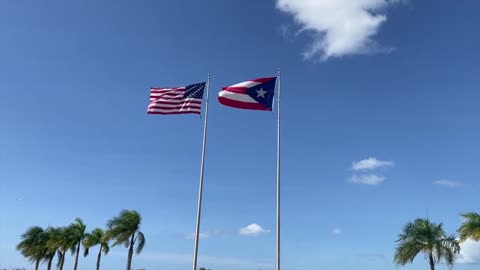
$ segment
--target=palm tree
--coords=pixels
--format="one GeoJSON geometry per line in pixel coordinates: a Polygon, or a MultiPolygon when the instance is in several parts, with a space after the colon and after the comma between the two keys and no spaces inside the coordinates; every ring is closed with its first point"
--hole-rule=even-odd
{"type": "Polygon", "coordinates": [[[50,246],[47,244],[49,239],[51,239],[52,238],[54,233],[56,233],[56,229],[52,227],[48,227],[46,231],[45,231],[47,235],[47,240],[45,253],[43,257],[43,260],[47,262],[47,269],[50,270],[51,270],[53,260],[57,252],[57,248],[52,246],[50,246]]]}
{"type": "Polygon", "coordinates": [[[18,250],[27,258],[33,263],[35,263],[35,270],[38,270],[40,263],[42,260],[46,250],[46,244],[48,239],[46,233],[44,229],[38,226],[33,226],[28,229],[25,233],[21,235],[22,241],[17,245],[16,249],[18,250]]]}
{"type": "Polygon", "coordinates": [[[431,222],[427,219],[416,219],[413,223],[409,222],[404,226],[403,231],[399,236],[398,243],[394,257],[394,262],[398,265],[405,265],[408,263],[412,263],[414,259],[419,253],[423,253],[428,257],[430,268],[431,270],[435,270],[435,264],[444,259],[448,266],[452,267],[455,261],[457,255],[460,251],[460,246],[454,235],[447,236],[443,228],[443,223],[437,224],[431,222]]]}
{"type": "Polygon", "coordinates": [[[110,248],[108,242],[108,240],[106,236],[104,231],[100,228],[95,228],[91,233],[87,234],[86,235],[83,242],[84,250],[84,256],[88,256],[89,250],[92,247],[96,245],[100,245],[100,248],[97,257],[96,270],[100,270],[100,264],[101,260],[102,252],[106,255],[108,254],[110,248]]]}
{"type": "Polygon", "coordinates": [[[463,214],[462,215],[464,221],[458,231],[460,235],[460,241],[466,241],[464,240],[470,239],[474,241],[480,241],[480,214],[472,212],[469,213],[463,214]]]}
{"type": "Polygon", "coordinates": [[[76,246],[75,233],[70,225],[69,227],[65,227],[57,228],[52,229],[51,237],[48,240],[47,245],[48,249],[57,250],[59,260],[57,265],[59,270],[63,270],[63,265],[64,267],[66,253],[70,250],[74,254],[76,246]]]}
{"type": "Polygon", "coordinates": [[[108,231],[107,232],[107,238],[111,239],[114,241],[112,246],[123,244],[128,248],[127,270],[131,270],[132,259],[133,257],[134,245],[137,244],[135,250],[137,255],[140,254],[144,247],[145,243],[145,239],[144,234],[140,231],[141,219],[140,214],[136,211],[122,210],[118,216],[111,219],[107,222],[108,231]]]}
{"type": "Polygon", "coordinates": [[[80,218],[76,218],[74,223],[72,223],[69,227],[70,231],[72,234],[72,239],[76,248],[73,252],[75,255],[75,260],[73,270],[77,270],[78,265],[78,261],[80,250],[81,245],[85,236],[86,230],[86,224],[80,218]]]}

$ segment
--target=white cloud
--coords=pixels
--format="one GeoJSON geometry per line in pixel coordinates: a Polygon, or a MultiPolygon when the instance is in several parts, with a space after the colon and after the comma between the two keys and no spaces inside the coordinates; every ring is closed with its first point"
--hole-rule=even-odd
{"type": "Polygon", "coordinates": [[[466,240],[465,242],[461,243],[461,249],[457,262],[461,264],[476,264],[480,263],[480,242],[475,242],[471,240],[466,240]]]}
{"type": "Polygon", "coordinates": [[[335,228],[332,230],[332,234],[334,235],[338,235],[342,234],[342,230],[339,228],[335,228]]]}
{"type": "Polygon", "coordinates": [[[438,185],[452,188],[461,186],[461,183],[445,179],[441,179],[434,182],[434,183],[438,185]]]}
{"type": "Polygon", "coordinates": [[[352,162],[352,170],[357,171],[373,170],[378,168],[387,167],[393,167],[395,162],[391,161],[385,161],[379,160],[373,157],[372,157],[358,161],[356,161],[352,162]]]}
{"type": "Polygon", "coordinates": [[[373,174],[368,174],[366,175],[353,175],[350,180],[350,182],[357,184],[373,185],[377,185],[383,182],[384,182],[385,178],[384,176],[381,176],[373,174]]]}
{"type": "Polygon", "coordinates": [[[249,236],[256,236],[262,234],[271,232],[270,231],[270,230],[262,228],[260,225],[256,224],[251,224],[241,229],[240,228],[239,233],[240,235],[249,236]]]}
{"type": "Polygon", "coordinates": [[[319,55],[321,60],[325,60],[331,57],[341,57],[345,55],[356,54],[363,54],[389,51],[389,49],[382,49],[372,38],[378,31],[381,25],[387,21],[385,13],[385,8],[401,0],[277,0],[276,4],[277,8],[284,12],[291,14],[295,20],[301,27],[300,32],[307,30],[314,34],[314,39],[309,49],[304,52],[305,58],[311,58],[319,55]]]}

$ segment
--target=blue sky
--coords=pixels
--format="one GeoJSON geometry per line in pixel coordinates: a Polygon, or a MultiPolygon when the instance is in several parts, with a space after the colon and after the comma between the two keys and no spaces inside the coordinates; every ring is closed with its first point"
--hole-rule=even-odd
{"type": "MultiPolygon", "coordinates": [[[[480,3],[476,1],[403,1],[392,3],[381,0],[317,1],[326,4],[317,10],[291,1],[125,1],[0,1],[0,8],[0,267],[31,266],[14,248],[22,232],[31,225],[64,226],[81,216],[91,229],[102,226],[122,209],[137,209],[142,215],[147,244],[143,254],[134,259],[135,268],[178,270],[191,267],[195,221],[203,121],[196,115],[160,117],[146,115],[149,86],[179,86],[204,81],[208,73],[212,74],[202,231],[205,236],[200,243],[200,265],[217,270],[274,269],[275,241],[275,114],[236,110],[216,103],[217,92],[224,86],[259,77],[275,76],[278,67],[282,68],[283,160],[283,270],[328,269],[395,269],[392,260],[396,237],[406,222],[425,216],[444,225],[452,234],[461,223],[459,213],[478,210],[480,145],[478,49],[480,45],[478,33],[480,3]],[[256,223],[258,235],[241,235],[239,230],[256,223]],[[337,26],[348,19],[353,31],[342,32],[337,26]]],[[[128,250],[117,246],[103,261],[103,270],[123,269],[128,250]]],[[[464,262],[480,262],[480,246],[469,245],[464,262]]],[[[93,255],[79,262],[79,270],[92,269],[95,259],[93,255]]],[[[421,255],[406,269],[425,269],[428,265],[421,255]]],[[[477,264],[457,264],[456,269],[477,269],[477,264]]],[[[66,258],[67,270],[73,263],[73,257],[66,258]]]]}

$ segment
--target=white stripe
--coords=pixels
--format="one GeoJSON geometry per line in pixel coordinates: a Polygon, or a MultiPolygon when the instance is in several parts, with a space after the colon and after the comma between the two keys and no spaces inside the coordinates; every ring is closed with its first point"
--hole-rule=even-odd
{"type": "Polygon", "coordinates": [[[151,88],[152,91],[157,91],[166,92],[174,90],[176,91],[181,90],[186,90],[186,87],[180,87],[176,88],[151,88]]]}
{"type": "Polygon", "coordinates": [[[249,96],[245,94],[236,93],[227,91],[220,91],[219,93],[219,97],[222,97],[228,99],[244,102],[251,103],[259,103],[249,96]]]}
{"type": "Polygon", "coordinates": [[[185,103],[191,101],[195,101],[202,102],[202,99],[190,98],[183,99],[179,100],[174,100],[159,98],[150,98],[150,99],[151,104],[153,102],[161,103],[161,102],[178,103],[185,103]]]}
{"type": "Polygon", "coordinates": [[[201,109],[199,108],[187,108],[169,109],[162,109],[154,108],[150,108],[149,107],[148,112],[159,112],[164,113],[181,112],[201,112],[201,109]]]}
{"type": "Polygon", "coordinates": [[[200,108],[203,106],[200,104],[193,104],[189,103],[185,104],[174,104],[156,103],[150,103],[148,106],[148,108],[155,107],[175,108],[186,107],[200,108]]]}
{"type": "Polygon", "coordinates": [[[262,83],[258,82],[252,81],[244,81],[246,82],[242,82],[228,87],[245,87],[250,88],[262,83]]]}
{"type": "Polygon", "coordinates": [[[150,95],[150,96],[154,96],[171,95],[181,95],[185,94],[185,91],[169,91],[167,92],[157,93],[153,93],[153,91],[150,95]]]}

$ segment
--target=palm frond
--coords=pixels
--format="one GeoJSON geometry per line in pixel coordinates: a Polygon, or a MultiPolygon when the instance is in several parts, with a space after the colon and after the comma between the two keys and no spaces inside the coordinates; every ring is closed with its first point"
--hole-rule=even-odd
{"type": "Polygon", "coordinates": [[[107,244],[109,243],[103,243],[102,245],[102,249],[105,256],[106,255],[109,253],[110,249],[109,245],[107,244]]]}
{"type": "Polygon", "coordinates": [[[142,232],[138,231],[137,234],[137,241],[138,239],[136,250],[136,254],[139,255],[142,251],[144,247],[146,242],[144,234],[142,232]]]}
{"type": "Polygon", "coordinates": [[[420,253],[429,254],[433,254],[434,263],[438,263],[443,259],[450,267],[455,262],[456,256],[460,250],[459,244],[454,235],[447,236],[443,228],[443,224],[441,223],[436,224],[427,219],[417,219],[413,222],[410,222],[405,225],[402,232],[397,240],[398,244],[394,257],[394,262],[398,265],[404,265],[408,263],[412,263],[415,257],[420,253]]]}
{"type": "Polygon", "coordinates": [[[136,234],[140,227],[141,223],[141,218],[140,214],[136,211],[132,210],[122,210],[118,216],[114,217],[107,222],[107,227],[106,238],[113,241],[112,246],[123,245],[126,247],[130,246],[131,237],[136,234]]]}
{"type": "Polygon", "coordinates": [[[480,241],[480,214],[473,212],[469,212],[471,213],[467,213],[460,215],[463,217],[464,221],[458,230],[458,232],[460,236],[460,241],[464,241],[470,238],[471,239],[475,241],[480,241]]]}

